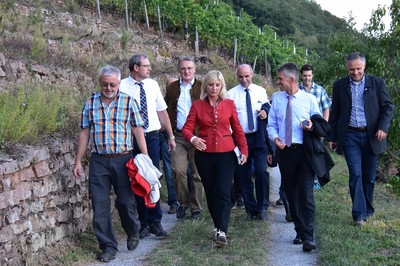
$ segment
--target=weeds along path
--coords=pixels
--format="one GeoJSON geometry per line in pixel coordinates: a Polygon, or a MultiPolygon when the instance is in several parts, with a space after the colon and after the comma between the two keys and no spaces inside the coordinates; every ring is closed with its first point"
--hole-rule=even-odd
{"type": "Polygon", "coordinates": [[[293,223],[286,222],[285,217],[285,211],[283,206],[278,206],[275,204],[279,197],[279,189],[281,177],[279,167],[269,168],[270,174],[270,197],[269,218],[270,234],[267,241],[269,248],[267,263],[266,265],[282,266],[285,265],[297,265],[301,266],[306,265],[317,265],[318,242],[317,245],[317,251],[306,253],[302,251],[302,245],[294,245],[293,240],[295,237],[295,232],[293,223]]]}

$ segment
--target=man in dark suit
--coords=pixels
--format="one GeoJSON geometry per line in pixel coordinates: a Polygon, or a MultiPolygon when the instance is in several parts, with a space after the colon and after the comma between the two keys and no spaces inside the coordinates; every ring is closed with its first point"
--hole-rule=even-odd
{"type": "Polygon", "coordinates": [[[346,59],[346,64],[349,76],[335,82],[333,86],[333,99],[331,112],[329,122],[332,130],[330,135],[327,139],[331,150],[335,149],[338,154],[344,153],[349,171],[349,183],[350,193],[353,205],[352,210],[353,221],[355,226],[361,226],[365,224],[366,220],[374,214],[373,201],[373,197],[377,163],[379,154],[383,153],[386,149],[386,138],[393,115],[393,104],[387,90],[385,82],[382,78],[372,76],[364,74],[366,63],[366,57],[359,52],[353,52],[348,55],[346,59]]]}

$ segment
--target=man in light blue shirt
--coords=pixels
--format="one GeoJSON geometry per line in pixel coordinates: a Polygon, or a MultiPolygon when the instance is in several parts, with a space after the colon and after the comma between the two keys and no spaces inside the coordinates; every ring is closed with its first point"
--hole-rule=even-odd
{"type": "Polygon", "coordinates": [[[304,131],[313,131],[313,124],[310,119],[313,115],[317,114],[321,115],[318,106],[316,99],[314,96],[299,89],[298,84],[298,69],[295,63],[287,63],[280,66],[277,71],[278,78],[277,83],[281,91],[275,94],[269,114],[267,130],[269,138],[274,142],[277,148],[277,155],[279,158],[279,166],[282,178],[282,187],[288,199],[291,217],[294,223],[297,234],[293,242],[295,244],[303,244],[303,251],[308,252],[316,248],[314,240],[314,230],[315,208],[313,193],[314,176],[315,174],[309,161],[305,157],[305,147],[303,147],[303,135],[304,131]]]}

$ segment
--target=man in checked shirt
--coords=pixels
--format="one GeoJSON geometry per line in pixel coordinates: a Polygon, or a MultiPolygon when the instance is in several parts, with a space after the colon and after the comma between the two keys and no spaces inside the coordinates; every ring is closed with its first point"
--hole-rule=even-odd
{"type": "Polygon", "coordinates": [[[127,250],[134,250],[138,245],[140,224],[136,216],[137,204],[133,193],[125,164],[132,156],[133,145],[131,140],[133,134],[142,153],[147,155],[147,148],[142,127],[144,123],[140,114],[138,105],[135,100],[126,94],[120,92],[119,88],[121,77],[121,71],[115,66],[104,66],[99,73],[99,83],[101,91],[93,94],[88,98],[83,108],[81,119],[81,127],[75,164],[72,172],[77,179],[83,174],[83,168],[81,162],[90,141],[91,156],[89,167],[89,189],[94,213],[93,220],[94,231],[99,242],[99,246],[102,251],[97,257],[98,261],[108,262],[115,258],[118,248],[117,240],[112,227],[110,195],[110,190],[112,185],[117,198],[115,204],[120,216],[122,226],[127,236],[127,250]]]}

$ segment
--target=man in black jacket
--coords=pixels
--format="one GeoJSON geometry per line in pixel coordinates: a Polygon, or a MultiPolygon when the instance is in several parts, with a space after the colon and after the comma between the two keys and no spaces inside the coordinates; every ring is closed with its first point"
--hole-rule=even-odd
{"type": "Polygon", "coordinates": [[[349,53],[346,59],[346,64],[349,76],[336,81],[333,86],[333,96],[332,107],[329,121],[332,131],[328,139],[329,148],[340,154],[344,153],[349,171],[349,181],[350,193],[353,205],[352,210],[353,221],[355,226],[361,226],[365,224],[366,220],[374,214],[373,201],[373,196],[378,156],[386,150],[386,138],[393,115],[393,104],[387,90],[385,82],[382,78],[372,76],[364,74],[364,70],[366,65],[366,57],[359,52],[349,53]]]}

